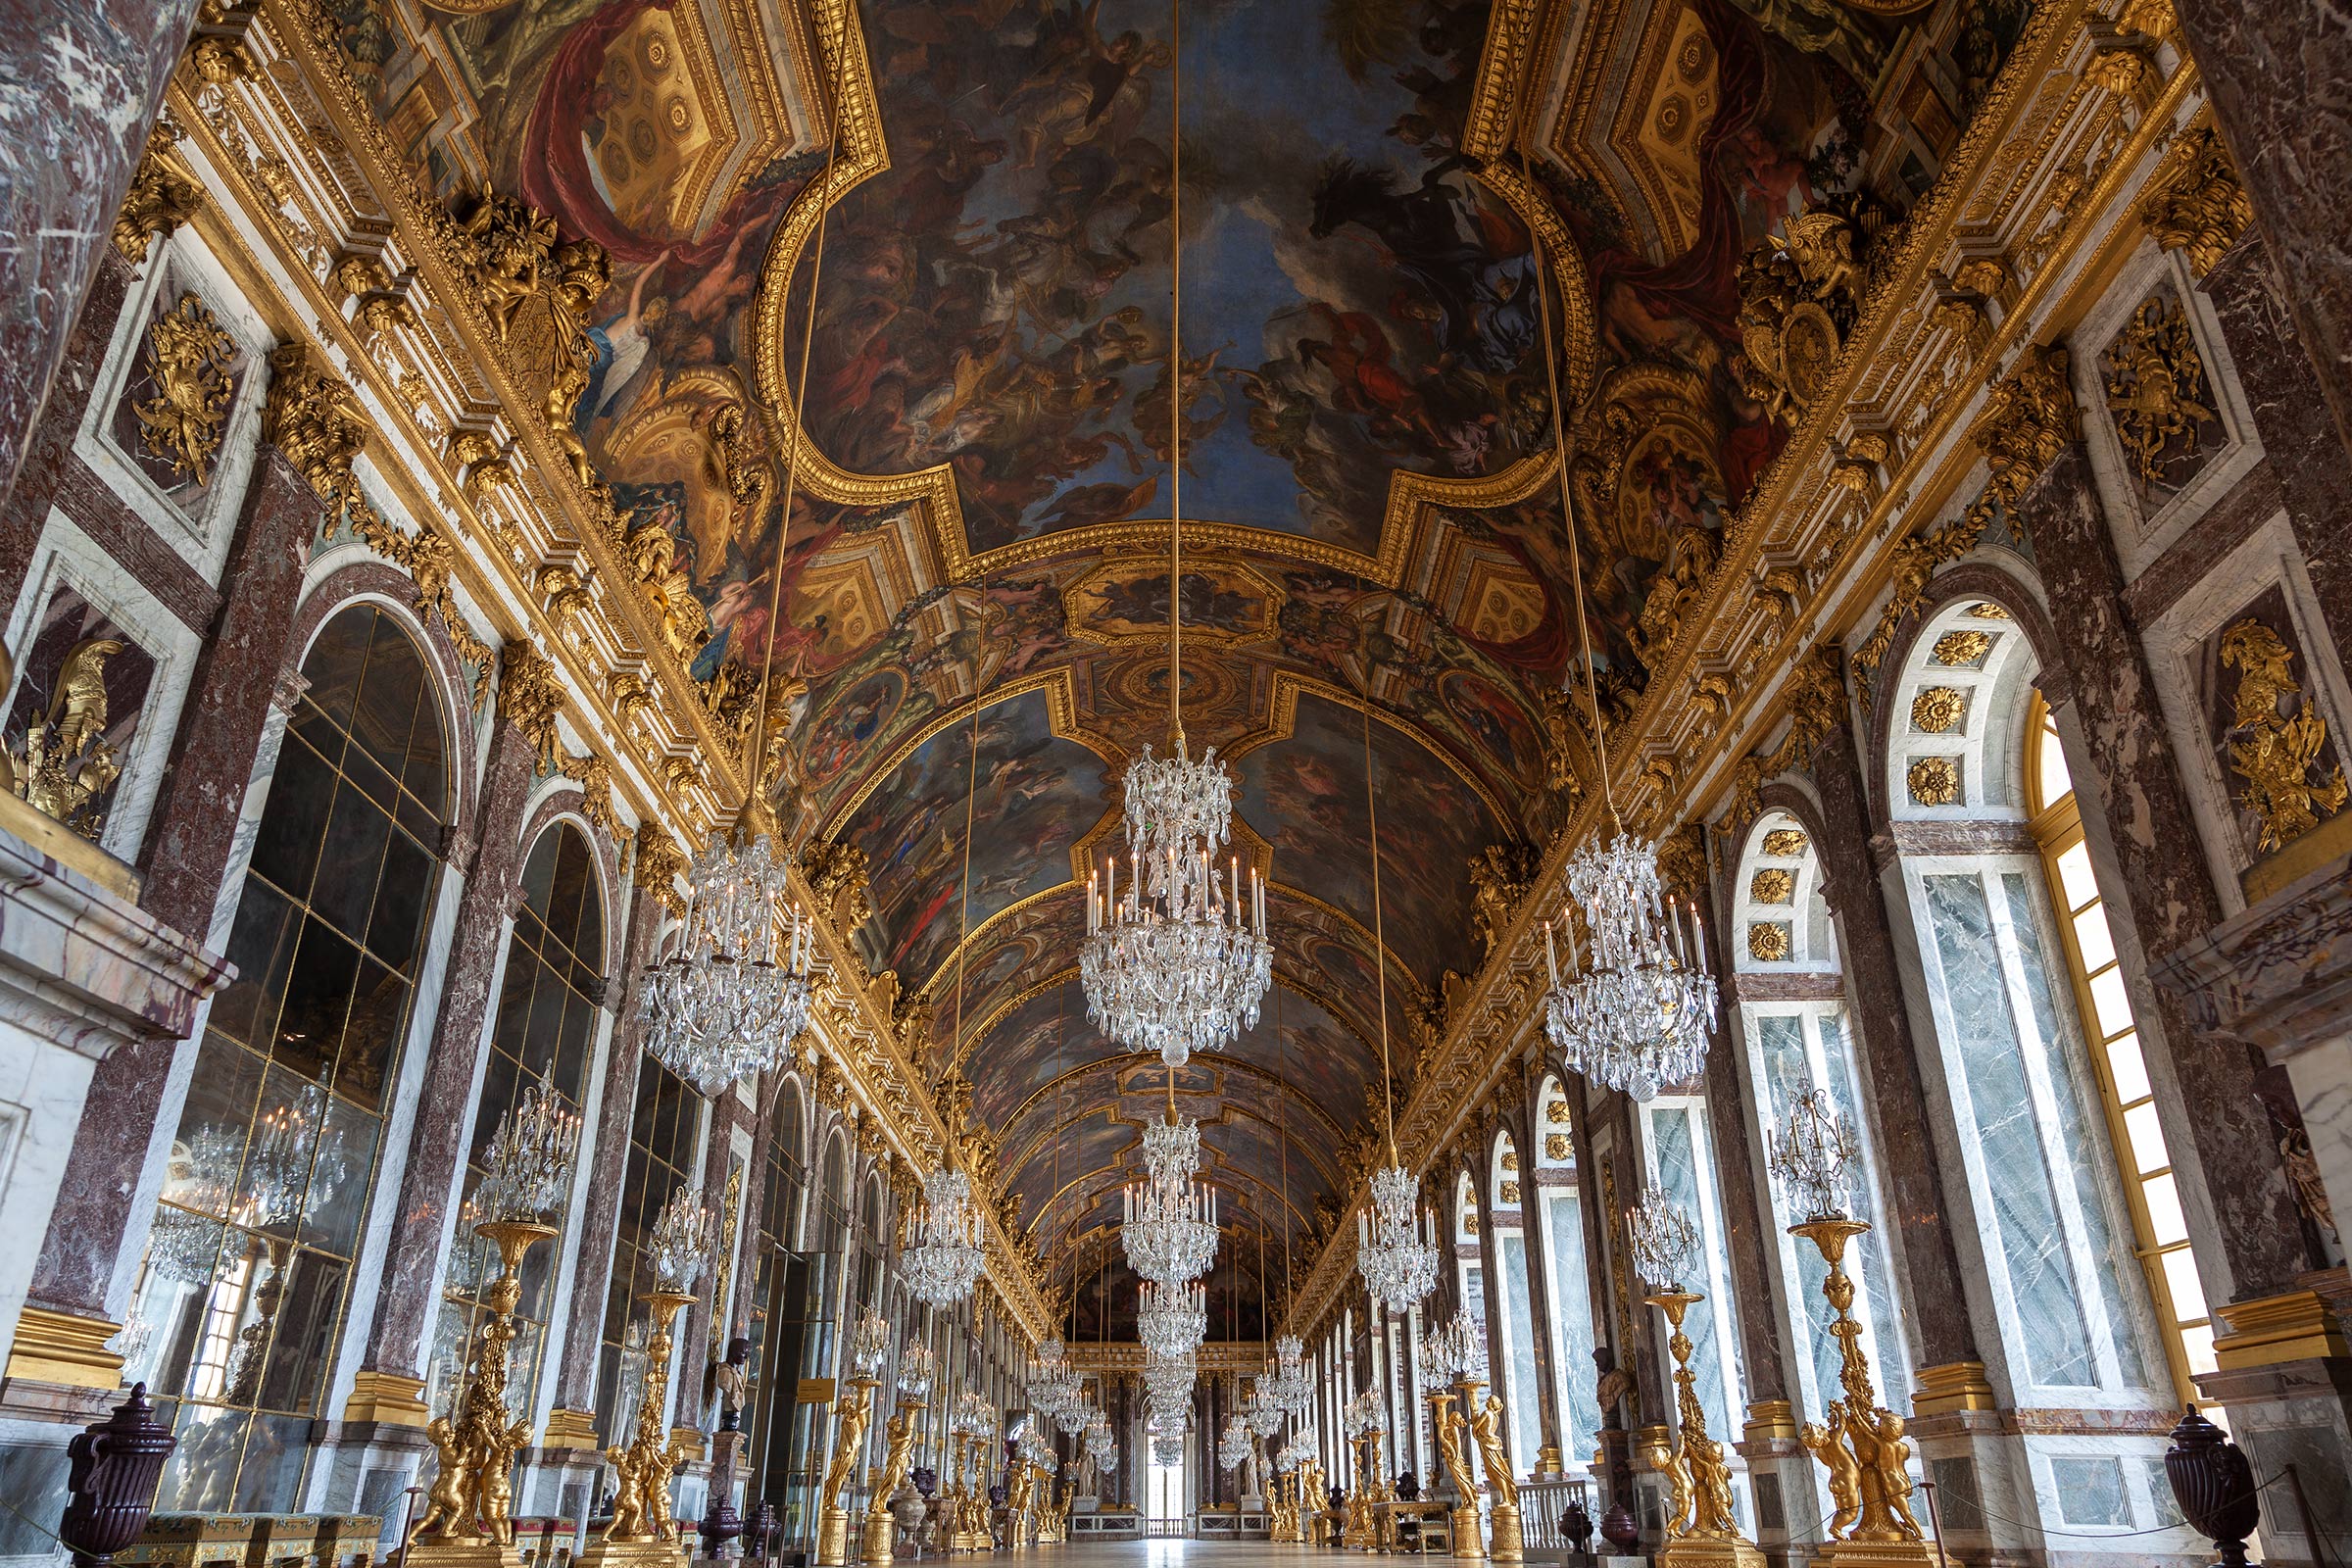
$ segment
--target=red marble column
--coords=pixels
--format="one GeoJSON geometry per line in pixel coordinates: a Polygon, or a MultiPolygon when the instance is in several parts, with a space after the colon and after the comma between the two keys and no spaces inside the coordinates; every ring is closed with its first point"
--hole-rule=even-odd
{"type": "Polygon", "coordinates": [[[1810,770],[1818,803],[1819,860],[1824,869],[1820,892],[1833,912],[1844,970],[1849,1021],[1864,1060],[1880,1155],[1892,1196],[1886,1220],[1899,1233],[1907,1298],[1922,1366],[1938,1367],[1981,1361],[1937,1166],[1925,1082],[1899,977],[1897,948],[1873,850],[1870,818],[1850,727],[1835,725],[1814,756],[1810,770]]]}
{"type": "MultiPolygon", "coordinates": [[[[2072,444],[2021,498],[2014,515],[2033,546],[2049,602],[2051,625],[2092,768],[2083,804],[2101,811],[2124,886],[2120,902],[2143,953],[2153,959],[2204,935],[2222,920],[2222,907],[2194,846],[2201,837],[2180,777],[2142,645],[2123,604],[2123,578],[2083,447],[2072,444]]],[[[2227,1293],[2214,1291],[2215,1301],[2280,1295],[2310,1263],[2271,1117],[2256,1090],[2259,1054],[2245,1043],[2199,1037],[2178,993],[2150,986],[2134,992],[2135,1006],[2154,1004],[2159,1029],[2141,1028],[2142,1049],[2170,1060],[2180,1105],[2194,1109],[2170,1120],[2186,1130],[2192,1148],[2173,1152],[2195,1158],[2212,1204],[2216,1245],[2230,1271],[2227,1293]]]]}
{"type": "Polygon", "coordinates": [[[12,491],[101,255],[111,253],[112,226],[161,106],[166,83],[191,29],[197,0],[8,0],[0,6],[0,80],[18,84],[0,98],[0,502],[12,491]]]}
{"type": "Polygon", "coordinates": [[[16,466],[13,490],[0,507],[0,604],[16,602],[55,503],[86,526],[85,509],[62,493],[72,479],[86,474],[86,466],[72,449],[99,379],[105,355],[134,278],[133,268],[110,244],[102,249],[81,308],[70,330],[42,417],[30,432],[16,466]]]}
{"type": "Polygon", "coordinates": [[[2250,406],[2269,468],[2276,480],[2324,617],[2339,651],[2352,650],[2352,489],[2346,482],[2347,453],[2301,339],[2270,252],[2251,230],[2211,269],[2200,285],[2215,309],[2241,390],[2250,406]]]}
{"type": "Polygon", "coordinates": [[[452,856],[466,871],[442,994],[417,1102],[424,1112],[415,1117],[363,1367],[398,1379],[421,1380],[449,1226],[449,1213],[471,1133],[471,1119],[458,1110],[470,1102],[484,1046],[484,1028],[511,915],[518,895],[523,810],[536,774],[533,740],[502,710],[495,718],[475,820],[467,826],[471,857],[452,856]]]}
{"type": "MultiPolygon", "coordinates": [[[[319,499],[273,446],[260,450],[222,579],[227,591],[197,662],[147,838],[141,905],[158,918],[205,942],[235,852],[237,825],[274,709],[295,690],[284,678],[305,550],[322,520],[319,499]]],[[[119,1260],[146,1216],[135,1212],[141,1176],[179,1042],[158,1041],[116,1051],[95,1069],[85,1114],[42,1248],[31,1290],[31,1299],[52,1309],[104,1318],[119,1260]]]]}
{"type": "Polygon", "coordinates": [[[593,1412],[608,1284],[616,1243],[618,1218],[640,1065],[644,1058],[643,1031],[637,1019],[635,1003],[640,976],[656,951],[663,912],[660,900],[641,882],[633,882],[624,952],[625,970],[613,987],[616,1018],[588,1154],[591,1169],[570,1304],[571,1317],[565,1331],[556,1395],[558,1409],[585,1414],[593,1412]]]}
{"type": "Polygon", "coordinates": [[[2259,227],[2281,274],[2296,280],[2287,304],[2343,448],[2352,448],[2352,250],[2343,208],[2352,187],[2352,101],[2344,87],[2352,78],[2352,23],[2339,0],[2175,0],[2181,35],[2204,80],[2217,125],[2233,157],[2259,227]]]}

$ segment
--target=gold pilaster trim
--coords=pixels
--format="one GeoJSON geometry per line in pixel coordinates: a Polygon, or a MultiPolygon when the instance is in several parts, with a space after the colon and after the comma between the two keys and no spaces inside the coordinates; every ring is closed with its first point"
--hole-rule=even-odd
{"type": "Polygon", "coordinates": [[[357,1374],[342,1414],[343,1422],[383,1424],[423,1429],[431,1420],[431,1412],[422,1397],[424,1380],[374,1370],[363,1370],[357,1374]]]}
{"type": "Polygon", "coordinates": [[[569,1449],[594,1451],[600,1446],[595,1429],[593,1412],[562,1407],[552,1411],[544,1433],[542,1446],[552,1449],[569,1449]]]}
{"type": "Polygon", "coordinates": [[[1990,1410],[1997,1407],[1996,1396],[1985,1376],[1985,1367],[1982,1361],[1967,1360],[1917,1369],[1914,1384],[1913,1407],[1916,1415],[1927,1416],[1966,1410],[1990,1410]]]}
{"type": "Polygon", "coordinates": [[[2214,1314],[2219,1332],[2214,1343],[2214,1354],[2221,1371],[2238,1371],[2292,1361],[2352,1355],[2342,1327],[2319,1293],[2306,1290],[2216,1307],[2214,1314]]]}
{"type": "Polygon", "coordinates": [[[121,1387],[123,1361],[106,1343],[121,1331],[122,1324],[28,1305],[23,1308],[6,1367],[5,1377],[74,1387],[111,1390],[121,1387]]]}
{"type": "Polygon", "coordinates": [[[1795,1442],[1799,1432],[1792,1401],[1786,1399],[1752,1401],[1748,1406],[1742,1429],[1742,1442],[1750,1444],[1781,1441],[1795,1442]]]}

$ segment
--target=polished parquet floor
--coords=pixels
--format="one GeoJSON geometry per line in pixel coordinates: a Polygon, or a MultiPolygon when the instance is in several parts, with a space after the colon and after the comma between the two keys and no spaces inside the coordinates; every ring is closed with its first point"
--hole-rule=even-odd
{"type": "Polygon", "coordinates": [[[1297,1568],[1305,1559],[1367,1554],[1265,1542],[1231,1542],[1179,1539],[1152,1539],[1141,1541],[1085,1541],[1019,1551],[960,1556],[953,1560],[960,1568],[1297,1568]]]}

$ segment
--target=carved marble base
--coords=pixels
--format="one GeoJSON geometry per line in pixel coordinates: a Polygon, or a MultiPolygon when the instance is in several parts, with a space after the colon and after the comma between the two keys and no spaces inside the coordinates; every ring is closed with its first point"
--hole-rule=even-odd
{"type": "Polygon", "coordinates": [[[889,1565],[894,1561],[895,1520],[884,1507],[876,1506],[865,1517],[862,1536],[862,1560],[868,1565],[889,1565]]]}
{"type": "Polygon", "coordinates": [[[1498,1502],[1492,1507],[1490,1514],[1491,1539],[1490,1555],[1493,1561],[1499,1564],[1513,1564],[1523,1562],[1525,1556],[1521,1513],[1517,1504],[1498,1502]]]}
{"type": "Polygon", "coordinates": [[[1454,1507],[1451,1512],[1452,1556],[1458,1559],[1484,1559],[1487,1555],[1478,1504],[1472,1501],[1454,1507]]]}
{"type": "Polygon", "coordinates": [[[816,1561],[820,1568],[844,1568],[848,1561],[850,1515],[844,1507],[834,1506],[823,1510],[820,1518],[816,1561]]]}

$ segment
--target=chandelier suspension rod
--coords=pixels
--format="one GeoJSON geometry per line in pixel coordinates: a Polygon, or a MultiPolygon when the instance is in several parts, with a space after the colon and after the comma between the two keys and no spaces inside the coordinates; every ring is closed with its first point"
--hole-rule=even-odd
{"type": "MultiPolygon", "coordinates": [[[[981,702],[981,694],[976,688],[972,696],[972,713],[967,770],[967,796],[959,885],[958,940],[956,950],[956,981],[950,1070],[958,1073],[963,1054],[962,1025],[969,929],[968,916],[970,870],[981,702]]],[[[956,1169],[956,1135],[951,1129],[947,1141],[947,1169],[956,1169]]]]}
{"type": "Polygon", "coordinates": [[[1390,1164],[1400,1165],[1396,1146],[1388,1019],[1385,1001],[1386,979],[1386,954],[1380,884],[1381,859],[1374,776],[1374,757],[1371,740],[1371,672],[1367,665],[1363,686],[1364,706],[1362,713],[1368,819],[1372,856],[1371,861],[1379,1028],[1383,1075],[1381,1089],[1390,1164]]]}
{"type": "Polygon", "coordinates": [[[1181,0],[1170,0],[1171,43],[1171,331],[1169,347],[1170,414],[1171,515],[1169,686],[1171,739],[1181,747],[1183,732],[1181,717],[1181,543],[1182,421],[1183,416],[1181,300],[1181,202],[1182,180],[1181,132],[1181,0]]]}
{"type": "MultiPolygon", "coordinates": [[[[1540,231],[1534,223],[1527,225],[1536,266],[1544,355],[1548,381],[1558,481],[1569,549],[1572,601],[1593,726],[1594,760],[1604,803],[1614,826],[1623,829],[1614,802],[1604,724],[1598,693],[1598,675],[1588,624],[1576,515],[1574,508],[1548,283],[1549,268],[1540,231]]],[[[1522,147],[1521,156],[1523,173],[1533,184],[1533,172],[1522,147]]]]}
{"type": "MultiPolygon", "coordinates": [[[[812,341],[817,300],[824,262],[831,202],[831,183],[840,141],[838,115],[834,116],[835,134],[829,138],[821,180],[815,188],[819,205],[803,339],[801,373],[794,397],[791,439],[785,457],[785,471],[776,557],[772,573],[760,696],[750,755],[745,761],[750,786],[746,797],[763,802],[766,780],[763,760],[772,697],[770,685],[784,585],[783,557],[791,526],[807,391],[812,375],[812,341]]],[[[840,75],[846,69],[846,57],[836,63],[833,107],[838,108],[840,75]]],[[[784,278],[785,304],[789,303],[790,277],[784,278]]]]}

